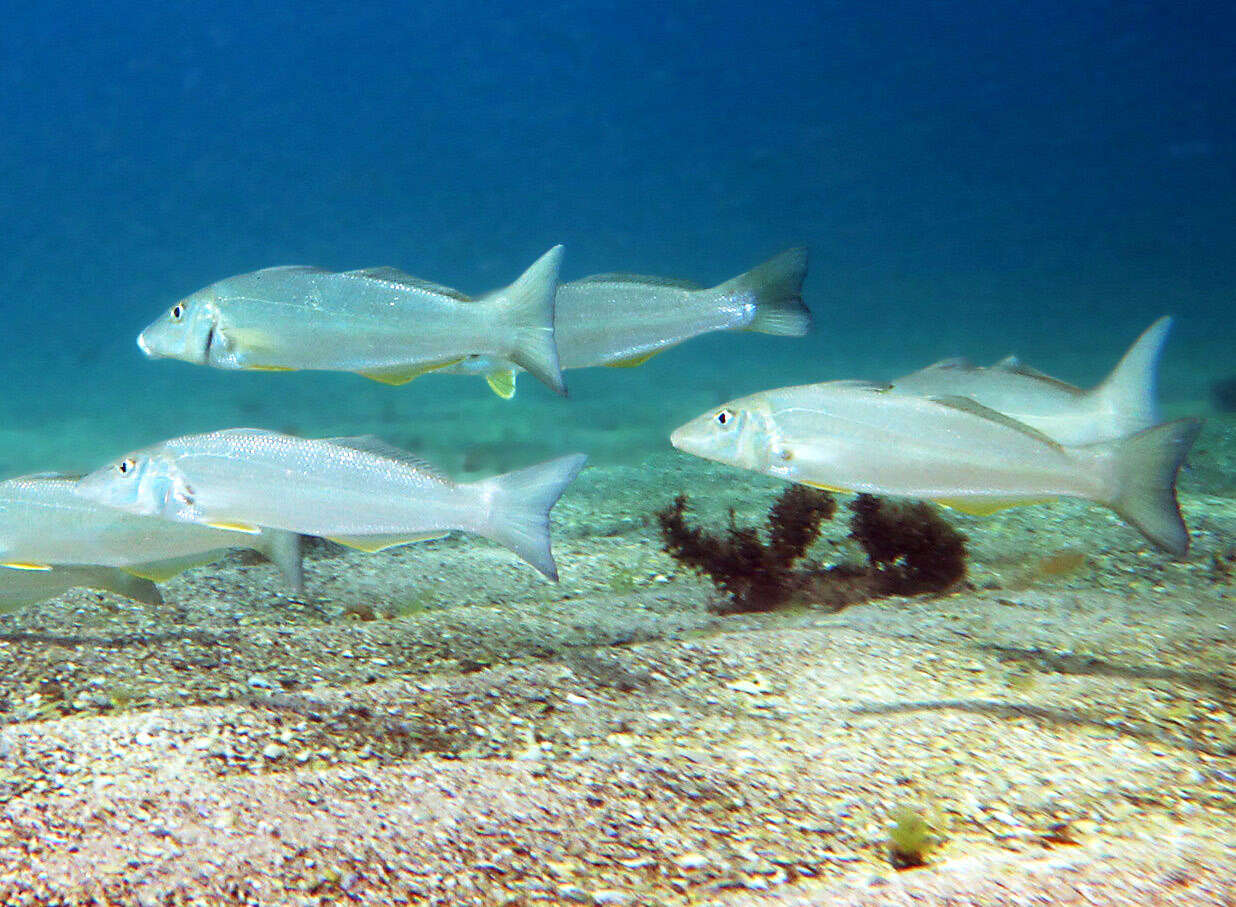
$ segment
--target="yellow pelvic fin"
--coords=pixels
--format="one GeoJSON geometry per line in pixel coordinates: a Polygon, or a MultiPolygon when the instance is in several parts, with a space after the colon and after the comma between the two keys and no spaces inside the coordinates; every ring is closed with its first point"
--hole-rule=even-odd
{"type": "Polygon", "coordinates": [[[487,382],[492,391],[503,399],[510,399],[514,397],[516,389],[516,375],[513,369],[506,369],[489,373],[486,377],[487,382]]]}
{"type": "Polygon", "coordinates": [[[249,524],[239,522],[221,521],[213,521],[206,524],[212,528],[223,530],[239,532],[252,535],[258,535],[261,531],[260,527],[249,524]]]}
{"type": "Polygon", "coordinates": [[[831,492],[845,494],[853,493],[851,489],[849,489],[813,482],[800,482],[798,483],[815,488],[831,492]]]}
{"type": "Polygon", "coordinates": [[[387,548],[427,540],[446,537],[450,533],[446,531],[432,531],[426,533],[406,535],[332,536],[327,538],[332,541],[347,547],[370,553],[378,552],[387,548]]]}
{"type": "Polygon", "coordinates": [[[291,367],[281,366],[253,365],[246,365],[243,369],[248,371],[269,372],[288,372],[297,371],[297,369],[291,367]]]}
{"type": "Polygon", "coordinates": [[[400,366],[362,371],[357,373],[374,381],[394,386],[405,384],[426,373],[454,365],[464,358],[463,356],[435,363],[412,366],[400,366]]]}
{"type": "Polygon", "coordinates": [[[606,363],[606,367],[617,368],[631,368],[639,366],[643,364],[653,357],[663,351],[659,349],[650,352],[637,355],[629,358],[606,363]]]}
{"type": "Polygon", "coordinates": [[[28,562],[3,562],[0,566],[12,569],[30,571],[51,571],[53,568],[49,565],[40,563],[28,562]]]}
{"type": "Polygon", "coordinates": [[[988,516],[1002,510],[1021,506],[1025,506],[1049,502],[1052,498],[1031,499],[1017,498],[936,498],[933,502],[946,507],[973,516],[988,516]]]}

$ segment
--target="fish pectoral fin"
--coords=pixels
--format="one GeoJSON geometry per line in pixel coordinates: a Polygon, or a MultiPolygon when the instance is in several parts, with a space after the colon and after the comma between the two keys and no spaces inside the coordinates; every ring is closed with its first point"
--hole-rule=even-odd
{"type": "Polygon", "coordinates": [[[617,368],[631,368],[639,366],[643,364],[664,350],[657,349],[650,352],[640,354],[627,358],[605,363],[606,367],[617,368]]]}
{"type": "Polygon", "coordinates": [[[512,369],[501,369],[489,373],[486,377],[487,382],[492,391],[503,399],[510,399],[515,396],[516,388],[516,372],[512,369]]]}
{"type": "Polygon", "coordinates": [[[439,531],[402,535],[391,534],[381,535],[346,536],[328,536],[329,540],[348,547],[370,553],[374,553],[392,547],[422,541],[446,537],[450,531],[439,531]]]}
{"type": "Polygon", "coordinates": [[[257,535],[261,533],[261,528],[251,524],[241,522],[227,521],[210,521],[205,524],[212,528],[243,533],[251,535],[257,535]]]}
{"type": "Polygon", "coordinates": [[[11,569],[29,571],[36,571],[49,572],[54,568],[50,565],[34,562],[2,562],[0,566],[11,569]]]}
{"type": "Polygon", "coordinates": [[[250,355],[256,353],[272,351],[277,348],[276,340],[272,335],[264,331],[250,328],[225,327],[216,329],[216,334],[223,342],[226,347],[241,355],[250,355]]]}
{"type": "Polygon", "coordinates": [[[424,374],[456,364],[466,358],[462,356],[438,362],[413,366],[397,366],[386,368],[363,370],[357,373],[373,381],[394,386],[405,384],[424,374]]]}
{"type": "Polygon", "coordinates": [[[1059,452],[1063,451],[1062,445],[1042,432],[1020,421],[987,407],[968,397],[953,395],[929,396],[932,402],[982,418],[1019,432],[1040,442],[1059,452]]]}
{"type": "Polygon", "coordinates": [[[1021,498],[939,498],[933,499],[934,503],[973,516],[988,516],[1005,509],[1049,502],[1052,498],[1031,499],[1021,498]]]}

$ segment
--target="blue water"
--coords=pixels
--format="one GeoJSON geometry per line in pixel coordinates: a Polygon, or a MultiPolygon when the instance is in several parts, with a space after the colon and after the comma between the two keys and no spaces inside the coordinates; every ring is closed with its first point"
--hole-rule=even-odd
{"type": "Polygon", "coordinates": [[[1236,70],[1230,9],[1219,3],[910,2],[871,4],[759,2],[469,4],[432,0],[415,4],[39,3],[9,10],[0,38],[0,320],[4,346],[6,470],[94,465],[89,458],[191,429],[253,423],[327,431],[367,406],[398,423],[448,405],[464,419],[517,421],[556,402],[525,376],[515,402],[495,407],[481,381],[434,375],[393,390],[348,375],[240,376],[140,357],[135,333],[176,299],[227,274],[292,262],[342,269],[387,264],[475,293],[506,283],[554,242],[567,245],[564,278],[620,269],[718,282],[795,243],[812,249],[806,296],[818,323],[806,341],[736,335],[703,339],[655,359],[635,375],[604,370],[567,373],[574,400],[556,411],[564,446],[588,399],[613,399],[619,426],[650,418],[667,427],[695,414],[691,401],[802,380],[888,376],[954,353],[992,359],[1011,351],[1081,384],[1098,379],[1141,328],[1166,311],[1179,317],[1163,376],[1166,399],[1204,402],[1209,381],[1236,370],[1236,70]],[[77,443],[49,450],[36,439],[68,432],[77,443]]]}

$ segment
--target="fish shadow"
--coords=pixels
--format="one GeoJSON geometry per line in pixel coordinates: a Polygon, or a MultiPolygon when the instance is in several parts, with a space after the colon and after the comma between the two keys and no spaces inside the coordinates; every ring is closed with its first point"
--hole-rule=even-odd
{"type": "Polygon", "coordinates": [[[938,711],[952,711],[997,718],[1005,720],[1028,719],[1052,726],[1097,728],[1122,736],[1179,747],[1208,755],[1229,756],[1236,754],[1236,748],[1217,745],[1185,736],[1169,733],[1149,722],[1127,719],[1116,719],[1083,709],[1050,707],[1029,704],[977,699],[953,699],[949,700],[925,700],[897,703],[882,703],[856,706],[849,710],[853,715],[891,715],[938,711]]]}

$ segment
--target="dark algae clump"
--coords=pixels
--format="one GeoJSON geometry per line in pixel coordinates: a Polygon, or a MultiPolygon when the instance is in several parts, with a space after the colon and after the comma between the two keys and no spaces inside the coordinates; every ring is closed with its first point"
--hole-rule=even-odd
{"type": "Polygon", "coordinates": [[[714,534],[686,522],[687,496],[681,495],[656,514],[665,550],[679,562],[709,577],[728,597],[733,611],[768,611],[799,595],[838,608],[873,597],[943,591],[959,582],[966,575],[964,537],[926,504],[895,504],[862,494],[849,505],[852,512],[850,537],[859,543],[868,557],[866,566],[840,565],[823,569],[794,567],[820,535],[822,524],[836,514],[836,502],[832,494],[797,484],[789,485],[768,511],[766,542],[757,528],[738,526],[732,509],[724,533],[714,534]]]}
{"type": "Polygon", "coordinates": [[[865,548],[871,568],[879,580],[885,594],[902,595],[944,590],[960,582],[965,576],[965,537],[939,516],[934,508],[922,502],[892,502],[861,493],[849,506],[852,511],[851,536],[865,548]]]}
{"type": "Polygon", "coordinates": [[[819,536],[822,523],[835,514],[836,502],[832,495],[802,485],[791,485],[771,507],[768,519],[768,543],[763,542],[756,528],[737,526],[732,509],[724,535],[716,535],[688,525],[685,519],[687,497],[681,494],[668,506],[656,514],[666,551],[677,560],[709,576],[717,586],[727,593],[739,610],[768,611],[783,602],[802,585],[803,577],[791,568],[819,536]]]}

